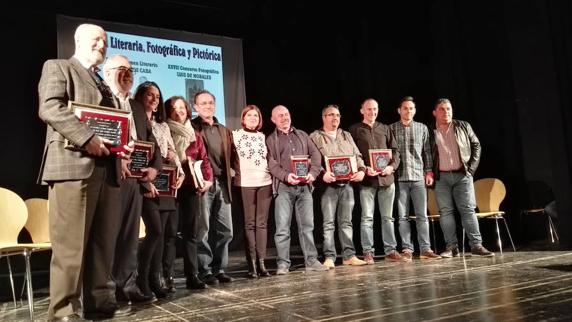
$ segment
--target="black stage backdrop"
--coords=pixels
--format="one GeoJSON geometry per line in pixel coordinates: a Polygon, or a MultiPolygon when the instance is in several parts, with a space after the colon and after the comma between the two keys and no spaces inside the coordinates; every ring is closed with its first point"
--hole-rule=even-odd
{"type": "MultiPolygon", "coordinates": [[[[269,117],[271,108],[278,104],[286,105],[292,112],[294,126],[310,132],[321,125],[320,109],[330,102],[342,106],[342,124],[344,128],[360,120],[359,105],[364,98],[373,97],[381,103],[380,120],[385,123],[397,122],[396,106],[402,96],[413,95],[417,103],[417,120],[427,123],[434,121],[431,112],[435,100],[440,97],[451,98],[456,118],[470,121],[483,145],[482,161],[475,178],[498,177],[506,183],[508,194],[503,206],[518,243],[527,241],[526,221],[520,222],[519,211],[533,205],[539,206],[556,197],[558,208],[558,226],[563,246],[572,247],[572,211],[571,136],[572,50],[571,1],[501,1],[467,2],[457,1],[381,2],[374,7],[354,2],[338,7],[290,1],[282,3],[266,0],[227,3],[223,1],[186,1],[160,0],[147,5],[142,2],[98,1],[97,7],[89,8],[65,1],[53,1],[36,8],[35,4],[3,13],[3,35],[4,115],[0,120],[0,140],[3,146],[0,162],[0,185],[13,190],[23,197],[46,197],[48,188],[35,184],[45,137],[45,126],[37,116],[37,86],[43,61],[57,56],[56,14],[234,37],[243,39],[247,102],[262,107],[266,133],[272,129],[269,117]]],[[[317,218],[316,240],[321,241],[321,229],[317,218]]]]}

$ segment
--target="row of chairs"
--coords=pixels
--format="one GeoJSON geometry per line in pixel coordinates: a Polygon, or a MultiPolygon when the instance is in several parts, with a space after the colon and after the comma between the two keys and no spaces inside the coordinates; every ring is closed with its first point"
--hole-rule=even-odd
{"type": "Polygon", "coordinates": [[[15,193],[5,188],[0,188],[0,258],[5,257],[7,261],[14,305],[16,306],[16,300],[14,284],[10,259],[12,256],[23,255],[25,260],[25,280],[30,319],[34,321],[34,306],[30,257],[33,252],[42,251],[51,249],[51,244],[49,240],[48,215],[48,203],[47,199],[33,198],[25,201],[15,193]],[[23,228],[27,230],[32,240],[32,243],[18,243],[18,236],[23,228]]]}
{"type": "MultiPolygon", "coordinates": [[[[0,258],[5,257],[8,265],[10,281],[14,306],[17,306],[12,269],[10,261],[10,257],[20,255],[24,256],[26,269],[24,282],[26,286],[30,319],[34,321],[34,304],[31,269],[30,264],[30,257],[33,252],[51,250],[51,246],[49,234],[48,199],[36,198],[24,200],[14,192],[0,187],[0,258]],[[18,234],[25,228],[31,237],[32,243],[18,243],[18,234]]],[[[139,237],[141,239],[145,237],[145,225],[141,219],[139,237]]]]}

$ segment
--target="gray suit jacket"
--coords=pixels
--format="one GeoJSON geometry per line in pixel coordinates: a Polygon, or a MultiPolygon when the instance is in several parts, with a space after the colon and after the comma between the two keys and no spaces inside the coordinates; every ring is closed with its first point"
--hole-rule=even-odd
{"type": "Polygon", "coordinates": [[[47,125],[46,141],[44,149],[42,164],[40,170],[39,181],[46,183],[54,181],[87,179],[91,174],[95,164],[95,157],[89,155],[84,152],[74,151],[64,148],[65,138],[77,146],[82,146],[87,143],[94,133],[89,127],[78,120],[68,108],[68,101],[72,100],[78,102],[113,107],[113,103],[104,97],[98,88],[96,82],[87,69],[74,57],[67,60],[48,60],[44,64],[38,88],[39,92],[39,116],[47,125]]]}

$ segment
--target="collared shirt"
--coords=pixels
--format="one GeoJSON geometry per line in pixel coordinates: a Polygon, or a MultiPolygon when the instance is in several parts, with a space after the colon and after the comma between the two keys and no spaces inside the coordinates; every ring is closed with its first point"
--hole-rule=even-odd
{"type": "Polygon", "coordinates": [[[303,155],[307,154],[304,150],[304,146],[299,137],[293,133],[293,128],[290,128],[287,134],[279,130],[276,130],[278,138],[278,142],[279,152],[280,159],[278,161],[281,167],[289,172],[292,172],[291,165],[291,156],[296,155],[303,155]]]}
{"type": "Polygon", "coordinates": [[[400,159],[400,167],[397,169],[399,181],[417,181],[424,180],[426,173],[430,172],[433,164],[428,131],[427,126],[421,123],[413,121],[407,127],[399,121],[389,125],[397,142],[400,159]]]}
{"type": "Polygon", "coordinates": [[[453,171],[461,169],[463,165],[461,163],[459,147],[456,139],[454,125],[453,127],[452,122],[446,130],[442,130],[437,126],[435,130],[435,140],[438,151],[439,157],[439,171],[453,171]]]}
{"type": "MultiPolygon", "coordinates": [[[[129,93],[122,98],[122,95],[119,94],[119,92],[115,92],[113,93],[116,99],[119,103],[119,109],[131,112],[132,111],[130,103],[130,98],[131,98],[129,93]]],[[[131,115],[130,130],[130,135],[133,140],[137,140],[137,132],[134,120],[133,115],[131,115]]]]}

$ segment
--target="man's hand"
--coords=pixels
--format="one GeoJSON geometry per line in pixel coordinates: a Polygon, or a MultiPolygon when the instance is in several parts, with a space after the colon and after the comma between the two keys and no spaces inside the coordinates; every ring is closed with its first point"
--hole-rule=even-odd
{"type": "Polygon", "coordinates": [[[150,167],[146,168],[142,168],[140,171],[144,174],[143,177],[139,178],[139,181],[142,182],[150,182],[154,181],[158,173],[157,169],[150,167]]]}
{"type": "Polygon", "coordinates": [[[308,174],[305,178],[305,182],[308,184],[310,184],[315,181],[315,180],[314,176],[310,173],[308,173],[308,174]]]}
{"type": "Polygon", "coordinates": [[[382,176],[385,176],[393,174],[394,170],[394,168],[393,167],[388,165],[388,166],[385,167],[381,173],[382,176]]]}
{"type": "Polygon", "coordinates": [[[105,145],[107,143],[112,143],[111,141],[104,139],[103,139],[97,135],[94,135],[88,142],[85,146],[85,148],[88,154],[95,156],[106,156],[110,154],[110,152],[105,145]]]}
{"type": "Polygon", "coordinates": [[[300,181],[296,175],[292,173],[289,173],[287,177],[287,182],[291,185],[296,185],[300,183],[300,181]]]}
{"type": "Polygon", "coordinates": [[[381,172],[376,171],[372,168],[370,167],[366,167],[366,174],[369,176],[378,176],[381,172]]]}
{"type": "Polygon", "coordinates": [[[159,194],[158,190],[156,188],[153,184],[150,184],[150,189],[152,189],[148,192],[144,193],[144,197],[149,198],[154,198],[158,196],[159,194]]]}
{"type": "Polygon", "coordinates": [[[203,193],[207,191],[212,187],[213,183],[212,181],[204,181],[204,186],[202,188],[198,188],[197,190],[199,193],[203,193]]]}
{"type": "Polygon", "coordinates": [[[363,180],[365,175],[365,172],[363,171],[359,171],[356,173],[354,173],[350,179],[350,181],[355,182],[359,182],[363,180]]]}
{"type": "Polygon", "coordinates": [[[129,169],[129,164],[131,163],[131,159],[121,159],[121,179],[126,179],[126,178],[131,176],[131,173],[129,169]]]}
{"type": "Polygon", "coordinates": [[[425,175],[425,182],[426,186],[428,186],[429,187],[433,185],[434,181],[433,175],[428,173],[428,174],[425,175]]]}
{"type": "Polygon", "coordinates": [[[333,173],[329,171],[326,171],[323,176],[322,180],[326,183],[331,183],[336,181],[336,179],[333,173]]]}

